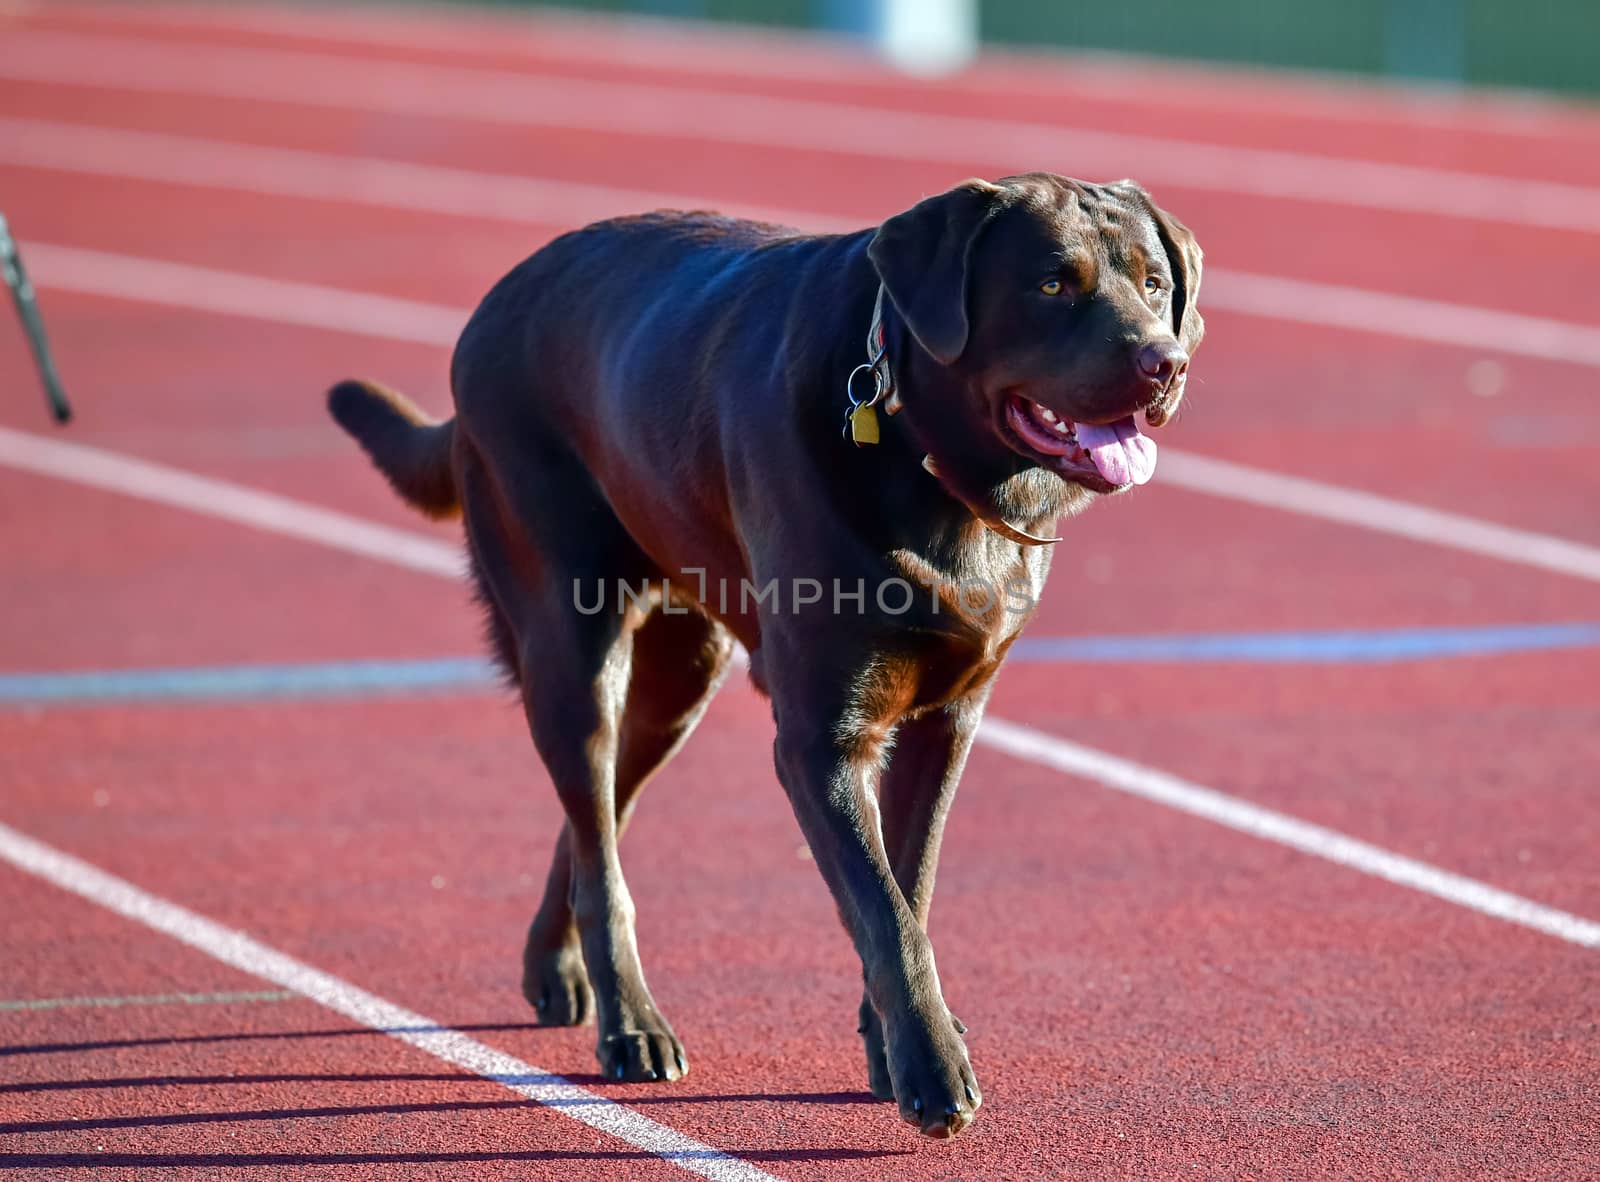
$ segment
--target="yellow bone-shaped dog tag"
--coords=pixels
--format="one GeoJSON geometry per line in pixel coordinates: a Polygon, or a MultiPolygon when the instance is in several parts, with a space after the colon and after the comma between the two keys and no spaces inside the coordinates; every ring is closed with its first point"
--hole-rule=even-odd
{"type": "Polygon", "coordinates": [[[877,413],[873,406],[865,404],[855,407],[850,416],[850,429],[852,441],[857,445],[876,444],[880,441],[879,425],[877,413]]]}

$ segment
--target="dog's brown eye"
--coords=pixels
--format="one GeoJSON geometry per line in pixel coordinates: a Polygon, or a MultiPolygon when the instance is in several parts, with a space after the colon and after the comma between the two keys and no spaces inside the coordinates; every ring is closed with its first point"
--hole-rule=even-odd
{"type": "Polygon", "coordinates": [[[1145,289],[1148,294],[1153,294],[1161,290],[1163,285],[1159,277],[1151,275],[1145,278],[1144,285],[1145,289]]]}
{"type": "Polygon", "coordinates": [[[1061,280],[1054,278],[1050,278],[1040,284],[1039,290],[1044,294],[1048,296],[1056,296],[1062,293],[1064,286],[1061,280]]]}

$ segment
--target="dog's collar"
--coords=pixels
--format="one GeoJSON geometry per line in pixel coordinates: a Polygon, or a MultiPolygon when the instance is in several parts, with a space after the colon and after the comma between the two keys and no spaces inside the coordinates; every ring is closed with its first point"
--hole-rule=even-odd
{"type": "Polygon", "coordinates": [[[886,415],[893,416],[903,408],[895,387],[886,348],[883,314],[885,287],[880,283],[877,293],[867,339],[867,361],[853,369],[846,380],[846,396],[849,404],[844,434],[857,446],[876,445],[880,438],[876,407],[882,403],[886,415]],[[871,374],[872,390],[868,396],[858,398],[856,392],[858,379],[864,374],[871,374]]]}
{"type": "MultiPolygon", "coordinates": [[[[847,410],[844,436],[857,446],[876,445],[880,439],[877,408],[881,403],[887,416],[894,416],[904,407],[894,383],[886,348],[883,314],[885,287],[880,282],[867,337],[867,361],[852,370],[846,381],[847,410]],[[873,386],[870,395],[860,398],[856,396],[857,379],[863,374],[871,374],[873,386]]],[[[926,455],[922,466],[953,496],[960,501],[991,531],[1019,545],[1030,546],[1052,544],[1062,539],[1035,536],[1013,526],[993,507],[976,504],[941,478],[933,455],[926,455]]]]}

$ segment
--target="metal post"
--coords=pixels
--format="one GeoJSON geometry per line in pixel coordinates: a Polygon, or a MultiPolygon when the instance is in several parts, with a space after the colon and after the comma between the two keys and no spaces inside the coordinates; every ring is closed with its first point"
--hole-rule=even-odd
{"type": "Polygon", "coordinates": [[[11,291],[30,343],[52,412],[57,422],[64,423],[70,420],[72,414],[51,355],[34,291],[4,217],[0,214],[0,271],[11,291]]]}

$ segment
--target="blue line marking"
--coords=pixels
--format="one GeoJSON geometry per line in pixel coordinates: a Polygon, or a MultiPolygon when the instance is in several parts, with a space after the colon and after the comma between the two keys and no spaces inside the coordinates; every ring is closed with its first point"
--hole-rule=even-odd
{"type": "MultiPolygon", "coordinates": [[[[1027,663],[1172,663],[1239,662],[1288,664],[1377,663],[1600,647],[1600,622],[1472,628],[1357,631],[1190,634],[1021,638],[1012,648],[1010,660],[1027,663]]],[[[387,694],[493,690],[504,684],[495,666],[486,658],[462,658],[53,673],[0,674],[0,705],[191,701],[241,701],[356,697],[387,694]]]]}
{"type": "Polygon", "coordinates": [[[169,700],[199,700],[216,701],[358,696],[376,693],[397,693],[492,687],[500,681],[494,666],[485,658],[453,658],[432,660],[372,661],[294,665],[253,665],[211,668],[167,669],[0,675],[0,703],[134,702],[169,700]]]}
{"type": "Polygon", "coordinates": [[[1011,659],[1026,662],[1162,662],[1375,663],[1580,648],[1600,645],[1600,622],[1475,628],[1354,631],[1159,635],[1020,639],[1011,649],[1011,659]]]}

